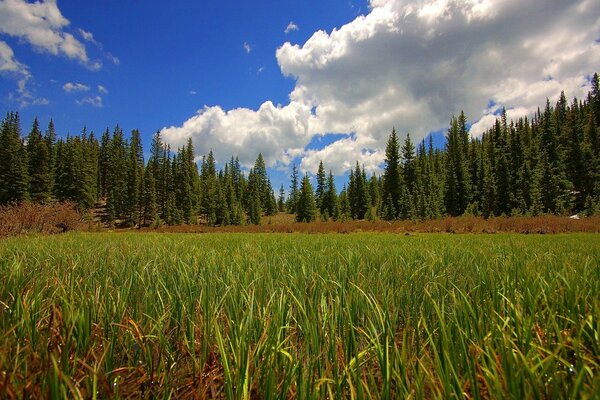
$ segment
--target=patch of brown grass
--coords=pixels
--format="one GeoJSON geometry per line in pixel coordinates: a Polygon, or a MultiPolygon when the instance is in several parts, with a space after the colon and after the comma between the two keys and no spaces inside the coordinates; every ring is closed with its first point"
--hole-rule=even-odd
{"type": "Polygon", "coordinates": [[[547,234],[573,232],[585,232],[596,233],[600,232],[600,216],[589,217],[577,220],[562,216],[555,216],[551,215],[532,217],[498,217],[487,219],[472,216],[454,217],[448,217],[440,219],[419,221],[396,221],[390,222],[381,220],[370,222],[365,220],[353,221],[337,221],[302,223],[295,222],[292,215],[282,213],[273,217],[264,217],[261,225],[230,226],[212,227],[201,225],[164,226],[158,229],[145,228],[141,231],[152,231],[182,233],[202,233],[225,232],[264,233],[337,233],[370,232],[423,233],[443,232],[448,233],[487,233],[508,232],[528,234],[547,234]]]}
{"type": "Polygon", "coordinates": [[[58,233],[81,228],[83,223],[81,215],[77,210],[73,203],[53,203],[47,204],[21,203],[23,204],[0,207],[0,236],[14,235],[32,233],[43,233],[47,234],[58,233]]]}

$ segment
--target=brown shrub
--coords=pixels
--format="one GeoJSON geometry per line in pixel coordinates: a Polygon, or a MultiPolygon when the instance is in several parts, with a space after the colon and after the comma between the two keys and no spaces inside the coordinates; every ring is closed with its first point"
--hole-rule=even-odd
{"type": "Polygon", "coordinates": [[[74,204],[70,203],[53,203],[47,204],[21,203],[23,204],[0,207],[0,236],[13,235],[29,233],[61,233],[66,231],[79,229],[82,225],[82,219],[74,204]]]}

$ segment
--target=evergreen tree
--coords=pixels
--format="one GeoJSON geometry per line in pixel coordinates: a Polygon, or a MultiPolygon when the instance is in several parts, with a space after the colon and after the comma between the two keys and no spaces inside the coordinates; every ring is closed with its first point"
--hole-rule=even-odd
{"type": "Polygon", "coordinates": [[[0,205],[6,205],[14,202],[19,203],[29,199],[29,183],[27,154],[21,138],[20,121],[18,113],[9,113],[2,123],[2,127],[0,133],[0,205]]]}
{"type": "MultiPolygon", "coordinates": [[[[395,205],[399,203],[402,184],[402,173],[400,165],[400,161],[399,144],[395,129],[393,129],[386,146],[385,155],[386,155],[384,172],[383,177],[383,186],[382,199],[391,199],[391,204],[395,205]]],[[[392,209],[388,207],[388,212],[381,216],[390,218],[391,214],[389,213],[392,209]]],[[[394,213],[393,217],[394,219],[398,216],[394,213]]]]}
{"type": "Polygon", "coordinates": [[[217,190],[217,185],[216,166],[212,150],[210,150],[208,155],[202,164],[201,171],[202,192],[201,203],[201,209],[208,224],[213,225],[217,223],[216,219],[217,215],[216,215],[219,198],[219,194],[217,190]]]}
{"type": "Polygon", "coordinates": [[[316,177],[317,185],[316,183],[315,198],[316,204],[318,209],[320,210],[322,209],[322,205],[324,194],[326,189],[325,184],[326,186],[326,178],[324,166],[322,161],[320,161],[316,177]]]}
{"type": "Polygon", "coordinates": [[[156,223],[158,219],[158,213],[157,196],[154,173],[152,172],[153,167],[151,163],[147,164],[143,177],[142,216],[142,221],[143,225],[148,226],[156,223]]]}
{"type": "Polygon", "coordinates": [[[290,192],[288,197],[288,201],[287,208],[289,213],[296,214],[297,212],[297,204],[299,195],[298,176],[298,171],[295,163],[292,167],[292,172],[290,178],[291,179],[290,184],[290,192]]]}
{"type": "Polygon", "coordinates": [[[55,171],[56,159],[56,143],[57,137],[55,127],[52,119],[51,118],[44,136],[44,141],[47,147],[48,151],[48,158],[50,186],[50,194],[54,193],[53,192],[55,171]]]}
{"type": "MultiPolygon", "coordinates": [[[[144,166],[144,161],[142,145],[140,134],[138,130],[134,129],[131,134],[129,150],[127,193],[126,207],[128,216],[131,224],[135,226],[139,224],[140,220],[142,205],[143,182],[144,166]]],[[[153,179],[154,191],[156,192],[155,178],[153,179]]]]}
{"type": "Polygon", "coordinates": [[[279,191],[278,204],[278,211],[280,212],[284,212],[285,210],[285,190],[283,184],[282,184],[279,191]]]}
{"type": "Polygon", "coordinates": [[[43,139],[37,118],[35,118],[30,132],[27,139],[28,168],[29,180],[29,194],[32,201],[39,203],[45,203],[49,201],[51,193],[52,177],[50,154],[47,142],[43,139]]]}
{"type": "Polygon", "coordinates": [[[329,175],[326,182],[326,188],[321,205],[320,213],[336,220],[339,218],[340,214],[339,203],[336,189],[333,175],[330,169],[329,175]]]}
{"type": "Polygon", "coordinates": [[[117,125],[114,130],[108,155],[109,159],[107,175],[107,218],[110,223],[117,218],[121,218],[126,210],[126,201],[128,185],[127,184],[128,158],[127,144],[124,139],[122,129],[117,125]]]}
{"type": "Polygon", "coordinates": [[[310,222],[315,220],[316,216],[316,204],[312,186],[309,178],[307,173],[302,180],[300,188],[300,193],[297,206],[298,211],[296,217],[297,222],[310,222]]]}

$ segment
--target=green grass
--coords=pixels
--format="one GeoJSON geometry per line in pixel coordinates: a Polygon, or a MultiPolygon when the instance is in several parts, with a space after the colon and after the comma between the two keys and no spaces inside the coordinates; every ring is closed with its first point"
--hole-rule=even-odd
{"type": "Polygon", "coordinates": [[[400,398],[510,398],[515,399],[594,398],[600,392],[600,236],[591,234],[536,235],[428,235],[356,234],[344,235],[212,234],[208,235],[120,233],[114,234],[73,233],[64,235],[0,240],[0,397],[105,398],[317,398],[395,399],[400,398]]]}

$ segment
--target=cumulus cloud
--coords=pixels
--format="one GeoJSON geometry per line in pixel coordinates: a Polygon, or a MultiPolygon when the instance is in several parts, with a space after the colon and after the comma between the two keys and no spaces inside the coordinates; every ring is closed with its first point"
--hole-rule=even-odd
{"type": "Polygon", "coordinates": [[[97,89],[99,93],[104,94],[108,94],[108,88],[107,90],[104,86],[100,85],[97,85],[97,89]]]}
{"type": "Polygon", "coordinates": [[[289,163],[291,153],[302,157],[302,168],[315,172],[319,158],[336,171],[342,171],[357,160],[372,169],[382,161],[385,143],[393,125],[402,136],[408,131],[416,142],[430,133],[446,127],[451,116],[463,110],[473,125],[472,134],[480,134],[492,122],[499,107],[506,107],[511,117],[531,114],[549,98],[554,101],[563,88],[569,97],[582,97],[589,89],[588,77],[600,64],[600,3],[593,0],[556,1],[532,0],[525,2],[517,0],[371,0],[369,13],[329,32],[317,31],[303,44],[284,43],[275,53],[282,74],[295,79],[296,84],[289,96],[289,105],[275,107],[268,101],[257,110],[241,109],[225,111],[218,107],[206,107],[179,127],[164,129],[165,139],[181,144],[182,138],[192,137],[200,153],[216,144],[223,154],[238,154],[248,160],[261,151],[271,165],[289,163]],[[320,150],[304,150],[313,136],[328,133],[352,133],[351,137],[339,140],[320,150]],[[265,108],[273,118],[263,120],[265,108]]]}
{"type": "Polygon", "coordinates": [[[98,96],[88,96],[90,97],[85,97],[79,100],[76,100],[76,104],[80,105],[84,105],[86,104],[91,105],[91,106],[100,108],[103,107],[103,101],[102,97],[98,96]]]}
{"type": "Polygon", "coordinates": [[[284,31],[285,34],[287,34],[293,31],[298,31],[299,29],[298,25],[291,21],[287,26],[284,31]]]}
{"type": "Polygon", "coordinates": [[[231,155],[239,155],[241,163],[246,166],[252,165],[259,152],[263,154],[266,163],[271,166],[275,165],[279,162],[286,164],[301,153],[311,137],[310,126],[312,117],[309,106],[294,102],[286,106],[277,106],[268,100],[256,111],[244,108],[240,108],[227,111],[218,106],[204,108],[198,111],[196,115],[184,122],[183,126],[164,128],[162,132],[164,136],[171,144],[175,148],[182,146],[191,137],[197,152],[201,154],[205,154],[212,149],[218,161],[227,161],[231,155]]]}
{"type": "Polygon", "coordinates": [[[32,3],[22,0],[2,0],[0,4],[0,32],[25,40],[39,50],[55,55],[61,54],[78,61],[89,68],[95,70],[102,66],[99,62],[90,60],[84,45],[71,34],[64,30],[69,24],[68,20],[63,16],[54,0],[32,3]]]}
{"type": "Polygon", "coordinates": [[[252,48],[251,46],[248,42],[244,42],[243,47],[247,54],[250,54],[251,50],[252,52],[252,48]]]}
{"type": "Polygon", "coordinates": [[[87,91],[91,88],[87,85],[80,83],[76,83],[68,82],[63,85],[63,90],[68,93],[80,91],[87,91]]]}

